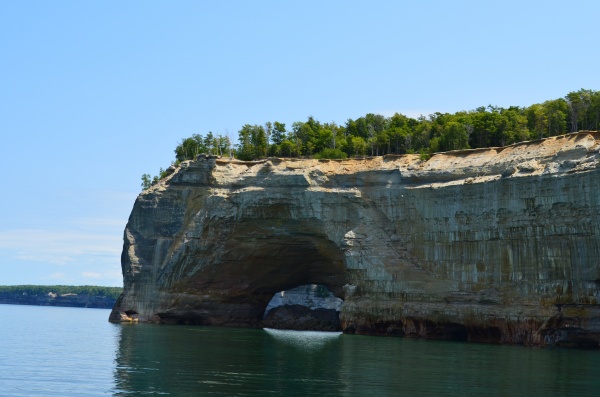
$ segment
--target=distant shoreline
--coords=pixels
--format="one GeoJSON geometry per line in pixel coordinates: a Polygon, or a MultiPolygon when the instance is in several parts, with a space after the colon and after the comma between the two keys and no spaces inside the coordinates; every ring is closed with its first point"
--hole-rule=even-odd
{"type": "Polygon", "coordinates": [[[0,304],[48,306],[112,309],[123,288],[117,287],[89,286],[74,286],[52,285],[48,286],[34,285],[19,285],[15,286],[0,286],[0,304]]]}

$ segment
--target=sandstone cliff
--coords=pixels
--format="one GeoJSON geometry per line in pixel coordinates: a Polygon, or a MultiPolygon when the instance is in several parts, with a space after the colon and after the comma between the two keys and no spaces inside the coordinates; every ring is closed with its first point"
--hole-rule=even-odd
{"type": "Polygon", "coordinates": [[[505,147],[441,153],[424,162],[414,155],[391,156],[342,161],[271,159],[252,163],[204,156],[171,169],[172,174],[138,196],[125,231],[122,259],[124,291],[112,311],[110,321],[141,321],[259,327],[266,306],[275,292],[311,283],[324,285],[344,301],[340,316],[342,329],[347,333],[405,336],[538,345],[598,346],[600,339],[600,133],[578,133],[505,147]]]}

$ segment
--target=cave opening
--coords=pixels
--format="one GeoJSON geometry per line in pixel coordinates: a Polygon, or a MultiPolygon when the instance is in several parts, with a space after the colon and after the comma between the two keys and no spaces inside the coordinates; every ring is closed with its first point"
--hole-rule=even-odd
{"type": "Polygon", "coordinates": [[[339,314],[344,300],[334,295],[325,284],[307,284],[276,292],[272,297],[264,311],[262,323],[265,328],[308,331],[321,331],[336,332],[341,331],[339,314]]]}
{"type": "Polygon", "coordinates": [[[269,325],[268,315],[273,313],[271,301],[276,294],[280,298],[301,293],[311,295],[312,307],[300,305],[279,305],[295,311],[287,318],[313,317],[317,310],[327,312],[332,319],[327,325],[316,329],[339,330],[339,308],[341,300],[345,298],[348,275],[345,264],[344,252],[322,231],[326,227],[318,222],[288,221],[277,220],[267,224],[244,221],[236,223],[236,233],[225,240],[222,248],[211,250],[211,259],[199,267],[191,256],[187,262],[189,267],[180,269],[176,274],[190,273],[178,286],[180,292],[173,300],[174,306],[158,314],[161,322],[183,321],[196,324],[243,327],[303,329],[289,324],[269,325]],[[338,304],[335,308],[316,307],[315,297],[320,295],[333,295],[338,304]]]}

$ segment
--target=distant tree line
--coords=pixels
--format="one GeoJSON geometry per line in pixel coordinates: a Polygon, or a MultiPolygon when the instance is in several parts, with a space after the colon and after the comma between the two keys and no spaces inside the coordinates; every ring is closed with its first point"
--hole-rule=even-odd
{"type": "MultiPolygon", "coordinates": [[[[431,153],[463,149],[503,146],[522,141],[538,139],[583,130],[597,130],[600,122],[600,92],[586,89],[568,93],[565,97],[546,101],[526,107],[512,106],[505,108],[490,105],[467,111],[460,111],[452,114],[436,112],[427,116],[415,118],[396,113],[390,117],[370,113],[354,120],[349,118],[343,126],[333,122],[323,123],[310,116],[305,122],[294,122],[289,128],[282,122],[268,122],[263,125],[245,125],[238,131],[238,143],[234,146],[229,138],[210,132],[205,136],[195,134],[182,140],[175,150],[176,164],[182,161],[195,159],[200,153],[234,157],[243,160],[254,160],[270,156],[343,159],[348,157],[373,156],[396,154],[419,153],[426,159],[431,153]]],[[[152,177],[148,174],[142,175],[142,186],[145,190],[167,174],[162,168],[159,175],[152,177]]]]}
{"type": "Polygon", "coordinates": [[[80,286],[50,285],[15,285],[11,286],[0,286],[0,294],[10,293],[11,294],[44,295],[51,293],[59,295],[70,294],[94,296],[102,296],[114,299],[116,300],[122,292],[122,288],[118,287],[92,286],[88,285],[80,286]]]}

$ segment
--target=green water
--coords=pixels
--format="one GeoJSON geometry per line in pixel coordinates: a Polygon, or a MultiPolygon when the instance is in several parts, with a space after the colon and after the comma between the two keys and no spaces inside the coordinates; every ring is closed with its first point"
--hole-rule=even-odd
{"type": "Polygon", "coordinates": [[[202,327],[143,325],[116,325],[107,323],[108,310],[0,305],[0,315],[3,320],[0,336],[0,396],[143,396],[152,395],[183,396],[513,396],[600,396],[600,351],[532,348],[316,333],[306,333],[202,327]]]}

